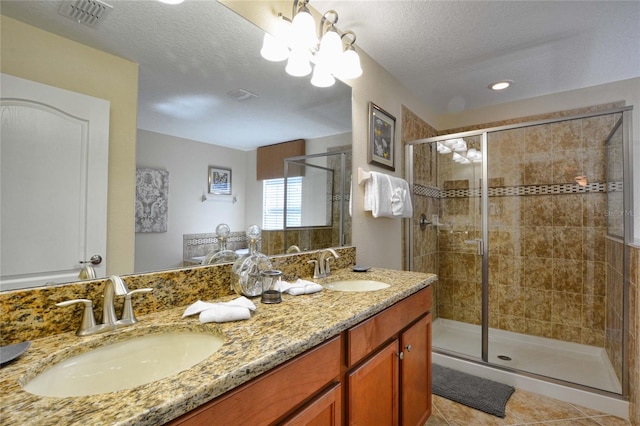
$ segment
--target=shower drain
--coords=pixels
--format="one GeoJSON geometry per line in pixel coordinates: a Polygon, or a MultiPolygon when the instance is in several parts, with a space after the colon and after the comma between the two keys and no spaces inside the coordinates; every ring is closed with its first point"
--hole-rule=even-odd
{"type": "Polygon", "coordinates": [[[512,358],[506,355],[498,355],[497,358],[501,360],[507,361],[511,361],[512,359],[512,358]]]}

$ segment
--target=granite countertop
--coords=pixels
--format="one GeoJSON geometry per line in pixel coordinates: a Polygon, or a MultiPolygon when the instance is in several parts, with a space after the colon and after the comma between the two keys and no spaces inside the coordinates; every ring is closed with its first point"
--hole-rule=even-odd
{"type": "MultiPolygon", "coordinates": [[[[27,352],[15,361],[2,368],[0,382],[0,425],[69,425],[73,424],[144,425],[157,425],[172,420],[317,345],[425,287],[436,279],[436,275],[374,268],[366,273],[355,273],[350,270],[336,270],[331,277],[314,281],[322,283],[344,279],[368,279],[381,281],[391,284],[389,288],[373,292],[351,293],[326,290],[311,295],[295,296],[284,294],[282,303],[273,305],[260,304],[258,297],[253,299],[257,309],[249,320],[218,324],[214,323],[201,324],[196,316],[180,319],[185,307],[170,309],[138,317],[140,323],[113,332],[79,338],[71,332],[35,340],[27,352]],[[127,390],[92,396],[64,398],[43,397],[30,394],[23,390],[20,385],[43,370],[48,365],[104,344],[143,335],[173,330],[196,330],[221,336],[225,341],[224,345],[208,358],[189,369],[161,380],[127,390]]],[[[218,300],[231,300],[233,295],[218,300]]]]}

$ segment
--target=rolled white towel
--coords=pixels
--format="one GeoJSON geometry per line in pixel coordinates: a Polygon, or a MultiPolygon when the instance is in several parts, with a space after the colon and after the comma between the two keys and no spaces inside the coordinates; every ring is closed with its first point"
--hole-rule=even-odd
{"type": "Polygon", "coordinates": [[[281,292],[290,294],[295,296],[305,294],[310,294],[318,292],[322,290],[322,286],[316,283],[309,281],[299,279],[294,283],[289,283],[285,281],[280,280],[280,290],[281,292]]]}
{"type": "Polygon", "coordinates": [[[238,306],[224,305],[220,304],[217,306],[200,312],[199,319],[201,323],[217,322],[218,323],[250,319],[251,311],[247,308],[238,306]]]}
{"type": "Polygon", "coordinates": [[[227,302],[213,303],[205,302],[199,300],[186,308],[185,312],[183,313],[182,318],[196,314],[200,314],[199,318],[202,323],[213,322],[223,322],[241,320],[250,318],[250,313],[256,309],[255,303],[243,296],[242,296],[227,302]]]}

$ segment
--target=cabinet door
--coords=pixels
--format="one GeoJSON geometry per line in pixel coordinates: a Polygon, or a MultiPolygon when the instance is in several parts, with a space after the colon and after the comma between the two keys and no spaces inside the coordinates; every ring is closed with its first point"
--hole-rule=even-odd
{"type": "Polygon", "coordinates": [[[401,336],[401,349],[403,353],[403,358],[401,362],[401,391],[402,425],[407,426],[423,425],[431,414],[431,314],[428,314],[404,332],[401,336]]]}
{"type": "Polygon", "coordinates": [[[342,426],[342,410],[341,406],[342,396],[340,383],[338,383],[323,393],[308,404],[292,417],[281,424],[284,426],[342,426]]]}
{"type": "Polygon", "coordinates": [[[348,396],[347,409],[347,420],[349,425],[368,426],[374,425],[379,426],[398,425],[398,413],[399,397],[398,393],[399,379],[399,366],[398,361],[399,343],[396,339],[376,353],[373,357],[347,375],[348,396]]]}

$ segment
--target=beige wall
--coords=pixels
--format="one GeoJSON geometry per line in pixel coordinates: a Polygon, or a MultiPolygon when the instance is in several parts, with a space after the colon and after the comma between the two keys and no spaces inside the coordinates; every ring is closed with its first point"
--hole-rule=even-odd
{"type": "Polygon", "coordinates": [[[134,182],[138,80],[138,65],[134,63],[41,30],[4,16],[0,16],[1,59],[0,64],[1,72],[110,101],[109,174],[108,207],[108,232],[107,245],[108,273],[133,273],[134,247],[134,226],[133,217],[135,186],[134,182]]]}

